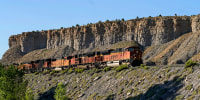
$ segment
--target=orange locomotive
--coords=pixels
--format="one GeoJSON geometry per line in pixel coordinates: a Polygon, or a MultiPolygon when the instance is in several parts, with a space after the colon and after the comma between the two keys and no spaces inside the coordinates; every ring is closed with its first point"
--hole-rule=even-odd
{"type": "Polygon", "coordinates": [[[81,54],[74,55],[72,56],[64,57],[60,59],[52,59],[40,60],[22,64],[23,65],[19,66],[20,69],[24,68],[32,72],[45,70],[46,69],[55,69],[59,68],[62,69],[72,67],[90,68],[91,67],[102,67],[109,66],[111,67],[118,66],[121,64],[125,64],[123,63],[134,65],[138,65],[142,63],[142,53],[139,47],[128,47],[124,48],[120,48],[107,50],[101,51],[92,52],[81,54]]]}

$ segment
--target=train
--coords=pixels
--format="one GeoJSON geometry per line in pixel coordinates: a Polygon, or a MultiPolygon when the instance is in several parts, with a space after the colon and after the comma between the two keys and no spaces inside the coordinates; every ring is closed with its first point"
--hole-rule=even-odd
{"type": "Polygon", "coordinates": [[[107,50],[90,52],[63,57],[56,59],[50,59],[52,58],[41,60],[33,61],[29,62],[25,62],[19,65],[18,68],[20,69],[24,69],[28,72],[31,73],[39,71],[50,70],[62,70],[68,68],[86,68],[84,69],[93,68],[110,67],[114,67],[118,66],[122,64],[126,64],[136,66],[141,64],[142,62],[142,52],[140,48],[135,46],[131,46],[131,47],[120,48],[112,49],[107,50]]]}

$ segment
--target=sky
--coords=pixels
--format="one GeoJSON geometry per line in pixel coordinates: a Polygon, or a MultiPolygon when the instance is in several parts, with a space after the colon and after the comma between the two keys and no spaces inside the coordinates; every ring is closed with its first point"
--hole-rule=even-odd
{"type": "Polygon", "coordinates": [[[134,19],[138,16],[139,17],[157,16],[161,14],[163,16],[173,16],[176,14],[181,16],[186,15],[190,16],[191,15],[195,15],[200,14],[200,5],[199,7],[200,1],[198,0],[1,0],[0,5],[0,60],[4,53],[9,49],[8,40],[11,35],[15,35],[20,34],[23,32],[27,32],[39,30],[59,29],[61,27],[65,27],[63,28],[74,26],[77,24],[81,25],[85,25],[89,23],[95,23],[99,21],[111,20],[120,19],[124,18],[125,20],[134,19]]]}

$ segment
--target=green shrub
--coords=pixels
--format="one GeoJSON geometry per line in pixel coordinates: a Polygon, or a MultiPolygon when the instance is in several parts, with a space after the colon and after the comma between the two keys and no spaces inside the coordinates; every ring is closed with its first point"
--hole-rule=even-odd
{"type": "Polygon", "coordinates": [[[186,90],[191,90],[193,86],[194,85],[190,84],[186,86],[185,89],[186,90]]]}
{"type": "Polygon", "coordinates": [[[66,70],[62,70],[61,73],[63,74],[68,72],[68,69],[64,69],[66,70]]]}
{"type": "Polygon", "coordinates": [[[101,19],[100,21],[99,19],[98,23],[102,23],[101,19]]]}
{"type": "Polygon", "coordinates": [[[198,63],[191,61],[193,60],[188,60],[185,64],[185,68],[191,67],[197,64],[198,63]]]}
{"type": "Polygon", "coordinates": [[[176,96],[174,100],[182,100],[184,97],[184,95],[180,95],[176,96]]]}
{"type": "Polygon", "coordinates": [[[107,96],[105,100],[114,100],[114,96],[116,95],[113,94],[111,94],[107,96]]]}
{"type": "Polygon", "coordinates": [[[118,72],[124,69],[127,69],[128,67],[128,65],[126,63],[125,65],[121,65],[116,68],[115,70],[118,72]]]}
{"type": "Polygon", "coordinates": [[[200,75],[198,75],[198,79],[200,79],[200,75]]]}
{"type": "Polygon", "coordinates": [[[145,64],[141,64],[140,67],[144,69],[149,69],[149,67],[144,65],[145,64]]]}
{"type": "Polygon", "coordinates": [[[108,23],[109,21],[110,20],[106,20],[105,23],[108,23]]]}
{"type": "Polygon", "coordinates": [[[102,71],[101,69],[95,68],[91,68],[93,69],[89,70],[89,72],[94,73],[98,73],[102,71]]]}
{"type": "Polygon", "coordinates": [[[148,66],[144,66],[143,69],[147,69],[146,70],[150,68],[148,66]]]}
{"type": "Polygon", "coordinates": [[[52,75],[56,73],[58,73],[58,71],[54,70],[50,72],[50,75],[52,75]]]}
{"type": "Polygon", "coordinates": [[[85,70],[84,69],[80,68],[76,68],[75,71],[77,73],[81,73],[85,70]]]}
{"type": "Polygon", "coordinates": [[[112,69],[110,67],[106,67],[102,70],[105,72],[109,71],[110,70],[112,69]]]}
{"type": "Polygon", "coordinates": [[[123,17],[121,20],[121,21],[125,21],[123,17]]]}
{"type": "Polygon", "coordinates": [[[73,68],[70,68],[68,71],[68,73],[73,73],[74,69],[73,71],[73,68]]]}
{"type": "Polygon", "coordinates": [[[50,72],[48,69],[47,71],[43,71],[43,75],[51,73],[50,72]]]}
{"type": "Polygon", "coordinates": [[[63,83],[59,83],[56,89],[55,88],[55,93],[54,98],[57,100],[69,100],[71,99],[66,96],[66,92],[65,87],[63,83]]]}
{"type": "Polygon", "coordinates": [[[38,72],[33,73],[36,75],[40,73],[38,72]]]}
{"type": "Polygon", "coordinates": [[[32,89],[28,88],[25,93],[25,99],[22,100],[34,100],[34,95],[32,89]]]}

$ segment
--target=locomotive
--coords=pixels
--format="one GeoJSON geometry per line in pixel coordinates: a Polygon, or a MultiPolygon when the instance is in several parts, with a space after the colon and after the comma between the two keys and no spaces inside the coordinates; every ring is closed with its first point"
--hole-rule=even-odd
{"type": "Polygon", "coordinates": [[[47,70],[62,70],[68,68],[91,68],[95,67],[97,68],[109,66],[107,67],[114,67],[118,66],[122,64],[126,64],[135,66],[141,64],[142,62],[142,52],[139,47],[133,46],[130,47],[121,48],[113,49],[112,49],[100,51],[90,52],[79,54],[69,56],[60,58],[61,59],[47,59],[34,61],[23,63],[19,66],[19,69],[25,69],[26,71],[33,72],[47,70]]]}

